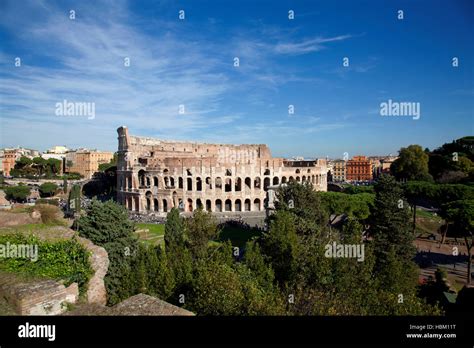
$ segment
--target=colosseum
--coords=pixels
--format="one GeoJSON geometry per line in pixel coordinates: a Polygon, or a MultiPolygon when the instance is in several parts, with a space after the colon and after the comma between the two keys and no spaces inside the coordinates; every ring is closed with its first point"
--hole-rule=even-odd
{"type": "Polygon", "coordinates": [[[183,213],[188,213],[199,207],[220,215],[237,213],[241,215],[247,213],[264,212],[268,201],[268,195],[279,185],[289,181],[303,182],[310,181],[316,190],[327,191],[326,160],[305,161],[287,160],[280,158],[273,158],[267,145],[239,145],[213,144],[179,141],[169,141],[129,135],[126,126],[118,129],[117,200],[130,211],[141,214],[153,214],[163,217],[173,207],[178,207],[183,213]]]}

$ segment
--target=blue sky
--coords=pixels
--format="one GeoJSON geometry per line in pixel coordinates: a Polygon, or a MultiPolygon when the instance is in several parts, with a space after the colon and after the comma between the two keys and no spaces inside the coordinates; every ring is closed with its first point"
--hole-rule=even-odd
{"type": "Polygon", "coordinates": [[[432,148],[460,137],[474,134],[474,2],[450,0],[320,1],[195,0],[183,1],[24,1],[0,0],[0,147],[22,146],[44,150],[54,145],[117,150],[117,126],[128,125],[131,134],[163,138],[225,143],[266,143],[275,156],[342,157],[343,153],[371,155],[395,154],[403,145],[416,144],[432,148]],[[380,117],[380,104],[388,100],[420,103],[421,117],[417,120],[407,117],[380,117]],[[56,103],[64,101],[95,103],[95,118],[55,115],[56,103]],[[404,20],[397,20],[397,10],[404,10],[404,20]],[[459,67],[452,67],[452,57],[459,57],[459,67]],[[178,19],[179,10],[185,10],[185,20],[178,19]],[[287,114],[290,103],[296,109],[293,115],[287,114]],[[15,57],[21,57],[21,67],[15,67],[15,57]],[[349,57],[349,67],[343,67],[343,57],[349,57]],[[294,20],[288,20],[288,10],[295,12],[294,20]],[[69,19],[70,10],[75,10],[76,20],[69,19]],[[130,67],[124,67],[124,57],[130,58],[130,67]],[[240,67],[234,67],[234,56],[240,59],[240,67]],[[179,114],[179,105],[184,105],[185,114],[179,114]]]}

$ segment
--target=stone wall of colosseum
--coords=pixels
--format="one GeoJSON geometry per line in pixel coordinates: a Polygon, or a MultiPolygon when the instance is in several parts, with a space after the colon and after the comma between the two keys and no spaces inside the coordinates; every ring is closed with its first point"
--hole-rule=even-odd
{"type": "Polygon", "coordinates": [[[316,190],[326,191],[326,164],[324,160],[294,162],[272,157],[269,147],[263,144],[253,145],[232,145],[199,143],[176,141],[166,141],[143,137],[129,136],[127,127],[119,127],[118,132],[119,146],[118,150],[117,183],[118,201],[124,205],[131,211],[148,214],[164,215],[173,207],[178,207],[185,212],[191,212],[199,206],[214,213],[238,212],[256,212],[265,210],[268,187],[277,185],[293,180],[300,182],[308,181],[312,182],[316,190]]]}

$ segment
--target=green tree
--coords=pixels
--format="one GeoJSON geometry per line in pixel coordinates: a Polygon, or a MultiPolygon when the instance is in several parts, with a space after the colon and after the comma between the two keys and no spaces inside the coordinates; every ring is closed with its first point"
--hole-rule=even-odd
{"type": "Polygon", "coordinates": [[[282,285],[285,283],[290,283],[295,280],[298,266],[298,259],[299,243],[295,226],[295,218],[290,212],[283,210],[277,210],[270,223],[268,232],[264,233],[262,237],[262,248],[264,253],[268,258],[271,266],[275,273],[276,280],[282,285]]]}
{"type": "Polygon", "coordinates": [[[94,199],[86,210],[86,214],[77,219],[74,224],[78,230],[80,235],[90,240],[95,244],[103,247],[107,250],[109,258],[109,267],[108,272],[105,278],[105,283],[107,290],[109,304],[114,304],[134,294],[137,285],[133,283],[132,270],[131,266],[138,252],[138,242],[137,238],[134,234],[134,223],[128,219],[128,213],[125,208],[111,201],[102,203],[94,199]]]}
{"type": "Polygon", "coordinates": [[[184,247],[186,240],[186,236],[185,225],[184,221],[180,216],[178,208],[173,207],[167,215],[165,227],[164,234],[165,245],[167,249],[177,247],[184,247]]]}
{"type": "Polygon", "coordinates": [[[6,194],[6,198],[9,200],[13,200],[17,202],[24,202],[28,196],[29,196],[31,191],[29,187],[24,185],[17,185],[19,186],[6,187],[4,190],[6,194]]]}
{"type": "Polygon", "coordinates": [[[68,209],[73,211],[74,212],[80,212],[81,210],[81,186],[76,184],[72,186],[70,193],[69,191],[68,202],[68,209]]]}
{"type": "Polygon", "coordinates": [[[186,230],[188,235],[189,245],[189,249],[194,258],[201,258],[207,255],[208,242],[213,239],[217,239],[219,233],[219,229],[215,218],[209,213],[199,208],[193,212],[193,216],[186,221],[186,230]]]}
{"type": "Polygon", "coordinates": [[[420,180],[424,181],[432,179],[429,173],[428,166],[429,157],[423,150],[421,146],[417,145],[411,145],[406,148],[402,148],[399,152],[399,158],[392,163],[391,168],[391,172],[397,179],[416,180],[420,180]]]}
{"type": "Polygon", "coordinates": [[[307,234],[320,234],[322,230],[322,226],[325,226],[327,221],[327,215],[321,204],[320,196],[317,193],[313,188],[312,184],[308,182],[302,184],[295,182],[290,182],[285,185],[280,187],[276,194],[276,209],[289,211],[293,215],[297,233],[302,235],[307,234]]]}
{"type": "Polygon", "coordinates": [[[49,197],[54,196],[58,188],[58,186],[54,183],[51,182],[47,182],[40,185],[39,190],[42,198],[43,197],[49,197]]]}
{"type": "Polygon", "coordinates": [[[68,190],[68,181],[66,177],[64,177],[63,180],[63,193],[67,194],[68,190]]]}
{"type": "Polygon", "coordinates": [[[446,204],[444,208],[447,220],[454,222],[454,229],[456,234],[464,239],[468,255],[467,282],[469,284],[471,283],[472,263],[472,248],[474,244],[474,200],[458,200],[446,204]]]}
{"type": "Polygon", "coordinates": [[[416,268],[412,261],[415,251],[413,245],[414,236],[409,229],[409,219],[408,205],[403,199],[403,192],[400,186],[391,175],[382,175],[375,186],[376,195],[372,212],[371,214],[370,233],[373,237],[374,251],[376,260],[375,267],[375,273],[383,288],[390,292],[393,291],[406,294],[414,291],[413,284],[416,284],[416,268]]]}

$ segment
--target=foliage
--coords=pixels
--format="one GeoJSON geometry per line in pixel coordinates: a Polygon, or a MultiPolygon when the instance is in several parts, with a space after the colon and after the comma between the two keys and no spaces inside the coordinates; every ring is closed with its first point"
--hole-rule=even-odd
{"type": "Polygon", "coordinates": [[[350,194],[335,192],[319,192],[322,206],[326,211],[328,216],[332,214],[341,215],[339,214],[344,214],[355,217],[360,220],[364,220],[368,218],[374,199],[375,195],[370,193],[362,193],[350,194]]]}
{"type": "Polygon", "coordinates": [[[34,236],[25,236],[21,234],[16,235],[0,235],[0,245],[13,244],[31,245],[32,246],[37,245],[38,249],[38,259],[34,263],[32,260],[24,258],[0,258],[0,269],[5,271],[24,274],[30,276],[35,276],[44,277],[57,280],[63,280],[67,286],[74,282],[78,283],[81,294],[86,290],[85,286],[93,273],[89,260],[89,252],[80,244],[75,240],[63,240],[54,242],[41,240],[34,236]]]}
{"type": "Polygon", "coordinates": [[[41,197],[49,197],[54,196],[58,188],[58,187],[55,183],[49,182],[47,182],[40,185],[39,189],[41,197]]]}
{"type": "Polygon", "coordinates": [[[35,210],[39,211],[41,215],[41,221],[46,224],[57,223],[59,220],[58,215],[59,217],[60,212],[59,208],[56,206],[52,204],[36,204],[35,206],[35,210]]]}
{"type": "MultiPolygon", "coordinates": [[[[189,249],[194,258],[200,258],[206,255],[209,240],[217,239],[219,232],[215,218],[209,213],[199,208],[194,212],[193,216],[186,221],[187,237],[189,241],[189,249]]],[[[170,238],[165,235],[165,240],[170,238]]]]}
{"type": "Polygon", "coordinates": [[[421,180],[426,181],[432,180],[429,170],[428,165],[429,158],[428,154],[424,152],[421,146],[417,145],[411,145],[406,148],[402,148],[399,152],[399,158],[393,162],[390,169],[392,173],[397,179],[416,180],[421,180]]]}
{"type": "Polygon", "coordinates": [[[8,200],[12,200],[18,202],[24,202],[29,195],[30,195],[31,189],[27,186],[19,184],[20,185],[16,186],[8,187],[4,188],[5,193],[8,200]]]}
{"type": "Polygon", "coordinates": [[[134,294],[134,289],[131,266],[134,258],[137,254],[139,242],[134,234],[134,223],[128,219],[128,213],[123,207],[111,201],[103,203],[93,199],[86,211],[86,215],[82,216],[74,222],[74,226],[78,229],[80,235],[90,240],[95,244],[103,247],[107,250],[110,262],[108,272],[105,278],[105,282],[107,290],[109,303],[114,304],[134,294]]]}

